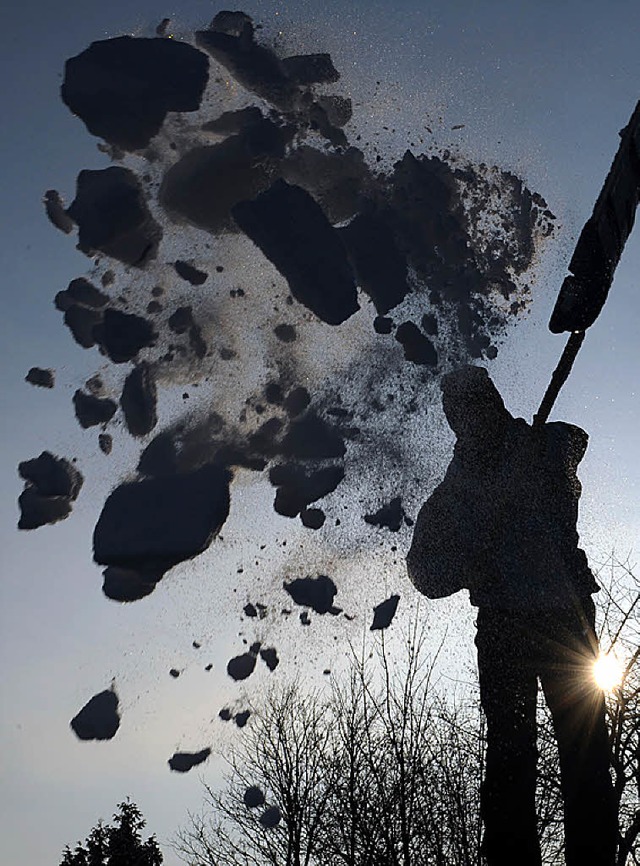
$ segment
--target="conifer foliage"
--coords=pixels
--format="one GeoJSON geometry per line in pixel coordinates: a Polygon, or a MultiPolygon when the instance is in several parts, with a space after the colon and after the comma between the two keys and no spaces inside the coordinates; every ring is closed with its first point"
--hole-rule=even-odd
{"type": "Polygon", "coordinates": [[[84,843],[78,842],[73,850],[66,846],[60,866],[162,866],[163,856],[154,835],[143,841],[141,833],[146,824],[141,812],[134,802],[127,800],[118,805],[111,824],[105,824],[101,819],[90,832],[84,843]]]}

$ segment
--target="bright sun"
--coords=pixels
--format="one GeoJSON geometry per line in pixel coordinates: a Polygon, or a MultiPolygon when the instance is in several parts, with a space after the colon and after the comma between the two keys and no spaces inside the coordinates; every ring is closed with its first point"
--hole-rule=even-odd
{"type": "Polygon", "coordinates": [[[623,666],[619,659],[612,653],[607,654],[602,653],[598,658],[594,664],[593,672],[596,683],[601,690],[607,693],[611,692],[621,683],[623,672],[623,666]]]}

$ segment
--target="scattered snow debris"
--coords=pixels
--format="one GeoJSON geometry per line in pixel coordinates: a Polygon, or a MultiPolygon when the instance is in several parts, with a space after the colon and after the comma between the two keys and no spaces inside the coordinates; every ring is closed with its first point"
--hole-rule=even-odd
{"type": "Polygon", "coordinates": [[[176,772],[184,773],[207,760],[211,753],[211,748],[206,748],[196,753],[180,752],[176,752],[168,761],[170,769],[176,772]]]}
{"type": "Polygon", "coordinates": [[[438,326],[438,322],[436,318],[433,314],[423,314],[421,321],[421,326],[423,330],[427,335],[432,336],[437,336],[439,331],[438,326]]]}
{"type": "Polygon", "coordinates": [[[49,190],[45,192],[44,199],[45,211],[48,218],[54,226],[66,234],[72,233],[74,227],[74,222],[69,216],[65,208],[59,193],[55,190],[49,190]]]}
{"type": "Polygon", "coordinates": [[[88,702],[71,721],[70,725],[77,737],[82,740],[110,740],[115,736],[120,724],[120,717],[118,711],[119,700],[114,688],[100,692],[93,697],[88,702]]]}
{"type": "Polygon", "coordinates": [[[288,394],[284,401],[284,408],[291,417],[295,417],[301,414],[310,405],[310,395],[307,389],[303,387],[296,387],[288,394]]]}
{"type": "Polygon", "coordinates": [[[56,308],[61,311],[66,311],[74,305],[78,305],[98,310],[104,308],[109,302],[109,296],[103,293],[84,278],[76,278],[70,282],[66,290],[61,291],[56,294],[54,301],[56,308]]]}
{"type": "Polygon", "coordinates": [[[269,473],[270,481],[277,489],[274,505],[275,511],[283,516],[294,517],[306,509],[309,504],[333,492],[344,478],[345,472],[343,466],[331,466],[308,473],[301,467],[295,464],[280,464],[272,468],[269,473]]]}
{"type": "Polygon", "coordinates": [[[438,362],[438,355],[432,343],[419,329],[413,322],[405,322],[398,326],[395,335],[396,340],[403,346],[405,358],[413,363],[433,367],[437,366],[438,362]]]}
{"type": "Polygon", "coordinates": [[[94,531],[94,559],[97,563],[159,575],[158,579],[176,563],[195,557],[206,549],[222,527],[229,513],[229,472],[217,466],[207,465],[190,473],[125,483],[116,488],[108,497],[94,531]]]}
{"type": "Polygon", "coordinates": [[[216,144],[193,148],[166,171],[159,192],[159,202],[167,212],[215,234],[223,232],[238,232],[238,223],[233,219],[236,205],[251,199],[269,186],[273,161],[284,157],[286,145],[292,136],[291,128],[281,127],[266,118],[259,124],[216,144]]]}
{"type": "Polygon", "coordinates": [[[196,358],[203,359],[207,353],[207,343],[203,340],[200,328],[194,324],[189,331],[189,344],[196,358]]]}
{"type": "Polygon", "coordinates": [[[352,101],[348,98],[337,95],[323,95],[318,97],[317,102],[326,114],[329,122],[336,127],[343,127],[351,120],[353,113],[352,101]]]}
{"type": "Polygon", "coordinates": [[[156,406],[157,394],[155,379],[152,369],[148,363],[142,362],[131,371],[125,381],[120,401],[128,431],[135,437],[145,436],[154,428],[157,422],[156,406]]]}
{"type": "Polygon", "coordinates": [[[104,388],[104,384],[102,379],[99,374],[97,374],[86,380],[85,384],[85,388],[91,393],[95,396],[99,396],[103,392],[104,388]]]}
{"type": "Polygon", "coordinates": [[[279,448],[276,440],[283,427],[283,422],[278,418],[271,418],[260,426],[256,432],[249,437],[249,445],[251,450],[269,457],[273,456],[278,452],[279,448]]]}
{"type": "Polygon", "coordinates": [[[83,476],[70,462],[63,458],[58,458],[44,450],[39,457],[19,463],[18,470],[20,476],[25,482],[25,487],[18,500],[21,511],[18,529],[33,529],[65,519],[71,513],[73,501],[77,498],[83,483],[83,476]]]}
{"type": "Polygon", "coordinates": [[[227,665],[227,672],[230,677],[237,681],[243,680],[249,677],[254,671],[256,663],[256,654],[249,652],[232,658],[227,665]]]}
{"type": "Polygon", "coordinates": [[[162,577],[162,573],[148,573],[110,566],[103,571],[103,584],[102,589],[105,596],[113,601],[124,602],[131,602],[139,600],[151,594],[155,588],[158,581],[162,577]]]}
{"type": "Polygon", "coordinates": [[[116,412],[117,408],[117,404],[112,400],[108,398],[100,398],[93,395],[85,393],[79,389],[74,392],[73,401],[76,416],[82,428],[86,429],[90,427],[108,423],[116,412]]]}
{"type": "Polygon", "coordinates": [[[128,265],[143,267],[151,259],[155,257],[162,234],[162,228],[153,219],[149,211],[141,188],[133,172],[122,167],[115,166],[99,170],[83,170],[78,174],[76,196],[67,211],[78,227],[78,249],[90,256],[95,256],[97,252],[101,252],[128,265]]]}
{"type": "Polygon", "coordinates": [[[278,665],[280,660],[279,659],[275,648],[266,648],[260,650],[260,657],[266,664],[270,671],[274,671],[278,665]]]}
{"type": "Polygon", "coordinates": [[[390,625],[395,615],[400,597],[401,596],[393,594],[390,598],[379,604],[373,608],[374,616],[373,622],[370,628],[371,631],[385,629],[390,625]]]}
{"type": "Polygon", "coordinates": [[[301,187],[278,180],[270,189],[260,194],[252,201],[243,201],[232,209],[233,216],[240,227],[254,242],[287,280],[293,296],[326,323],[334,325],[340,324],[359,310],[355,282],[342,244],[337,233],[316,201],[301,187]]]}
{"type": "Polygon", "coordinates": [[[192,285],[197,286],[204,284],[208,277],[207,273],[198,269],[186,262],[181,260],[177,260],[174,265],[177,274],[192,285]]]}
{"type": "Polygon", "coordinates": [[[90,348],[96,344],[96,340],[94,334],[94,328],[103,321],[103,315],[102,311],[82,306],[78,304],[74,304],[64,311],[64,322],[71,332],[74,339],[82,348],[90,348]]]}
{"type": "Polygon", "coordinates": [[[264,395],[267,402],[274,405],[278,405],[282,404],[284,397],[281,386],[276,383],[269,383],[265,386],[264,395]]]}
{"type": "Polygon", "coordinates": [[[172,332],[179,335],[187,333],[194,323],[192,312],[192,308],[189,306],[184,306],[176,309],[169,317],[167,321],[169,327],[172,332]]]}
{"type": "Polygon", "coordinates": [[[241,712],[234,715],[234,720],[238,728],[242,728],[245,727],[251,714],[251,710],[245,710],[241,712]]]}
{"type": "MultiPolygon", "coordinates": [[[[401,477],[404,502],[415,502],[419,481],[406,471],[413,461],[420,408],[437,399],[437,376],[459,363],[495,357],[497,340],[527,307],[530,294],[526,281],[555,219],[544,201],[511,172],[463,161],[462,156],[374,153],[349,138],[353,103],[325,83],[318,89],[302,82],[334,82],[339,76],[328,54],[284,58],[258,40],[258,30],[243,12],[222,12],[195,37],[202,51],[173,39],[120,38],[98,42],[67,63],[62,97],[92,133],[106,139],[101,149],[122,166],[79,174],[75,200],[67,212],[54,190],[45,195],[50,217],[64,231],[77,225],[79,248],[95,258],[91,279],[73,281],[55,300],[75,341],[86,349],[98,345],[105,363],[144,362],[153,373],[167,427],[146,446],[138,462],[138,480],[120,484],[108,498],[94,534],[94,557],[105,564],[103,592],[120,603],[145,598],[171,566],[204,552],[225,523],[229,510],[230,468],[239,468],[237,486],[251,483],[243,469],[268,475],[275,490],[275,512],[321,530],[313,540],[319,558],[300,569],[295,549],[280,579],[342,567],[346,532],[350,548],[366,556],[382,541],[371,525],[399,532],[410,523],[397,499],[360,521],[361,504],[389,500],[384,478],[401,477]],[[252,241],[276,269],[257,255],[254,268],[244,268],[252,241]],[[312,504],[337,491],[330,501],[332,520],[312,504]],[[216,72],[203,102],[211,61],[216,72]],[[209,291],[192,290],[202,276],[209,291]],[[211,113],[188,116],[202,105],[211,113]]],[[[269,583],[273,588],[273,545],[254,557],[248,546],[264,528],[258,500],[251,518],[229,542],[269,583]]],[[[291,595],[302,588],[300,623],[310,625],[309,609],[334,613],[335,586],[327,576],[324,594],[302,580],[289,583],[291,595]]],[[[155,385],[137,398],[126,422],[131,433],[145,436],[155,425],[155,385]]],[[[44,498],[30,481],[21,506],[25,523],[30,497],[52,521],[68,515],[71,499],[44,498]]],[[[238,668],[257,665],[255,643],[238,668]]],[[[105,400],[108,391],[86,385],[84,393],[105,400]]],[[[103,432],[98,441],[105,454],[111,450],[112,438],[103,432]]],[[[254,603],[251,613],[264,618],[267,608],[254,603]]],[[[168,36],[166,18],[158,32],[168,36]]]]}
{"type": "Polygon", "coordinates": [[[295,327],[285,323],[280,323],[274,329],[274,334],[281,342],[288,343],[296,342],[297,334],[295,327]]]}
{"type": "Polygon", "coordinates": [[[304,526],[316,530],[324,525],[326,518],[325,514],[321,509],[315,508],[306,508],[300,512],[301,520],[304,526]]]}
{"type": "Polygon", "coordinates": [[[251,786],[246,789],[243,798],[244,802],[247,808],[256,808],[263,805],[265,802],[265,796],[262,790],[257,786],[251,786]]]}
{"type": "Polygon", "coordinates": [[[310,410],[303,416],[292,421],[287,432],[282,441],[281,450],[282,454],[288,458],[303,460],[317,460],[331,458],[338,458],[344,456],[346,449],[343,437],[337,430],[310,410]]]}
{"type": "Polygon", "coordinates": [[[331,123],[327,113],[318,101],[312,101],[309,107],[309,118],[310,126],[335,147],[348,148],[348,139],[344,132],[339,128],[331,123]]]}
{"type": "Polygon", "coordinates": [[[253,41],[254,27],[251,17],[242,11],[221,11],[215,15],[209,26],[209,30],[216,33],[222,33],[236,37],[243,37],[250,45],[253,41]]]}
{"type": "Polygon", "coordinates": [[[405,516],[402,506],[402,502],[401,497],[394,497],[388,504],[384,505],[375,513],[365,515],[363,519],[368,524],[382,528],[387,528],[393,532],[398,532],[405,516]]]}
{"type": "Polygon", "coordinates": [[[174,39],[148,39],[123,36],[94,42],[87,49],[66,62],[64,82],[61,89],[62,99],[72,112],[83,120],[89,132],[124,150],[136,151],[146,147],[159,130],[168,112],[189,112],[198,110],[208,79],[208,58],[192,46],[174,39]]]}
{"type": "Polygon", "coordinates": [[[270,829],[277,826],[281,819],[281,814],[280,809],[276,806],[271,806],[266,809],[264,813],[260,817],[260,823],[266,828],[270,829]]]}
{"type": "Polygon", "coordinates": [[[315,578],[309,577],[296,579],[290,582],[284,581],[283,587],[296,604],[310,608],[319,614],[334,613],[333,601],[337,591],[335,583],[327,576],[321,575],[315,578]]]}
{"type": "Polygon", "coordinates": [[[298,89],[286,74],[280,60],[271,49],[257,44],[254,39],[254,28],[251,19],[243,13],[221,12],[215,17],[210,29],[196,32],[196,44],[205,50],[227,70],[240,85],[274,105],[285,110],[293,108],[298,89]],[[226,23],[232,19],[228,16],[236,16],[239,23],[231,25],[226,23]]]}
{"type": "Polygon", "coordinates": [[[264,116],[259,108],[254,106],[250,106],[243,109],[234,110],[225,112],[217,118],[204,124],[202,128],[205,131],[225,135],[236,134],[258,125],[264,120],[264,116]]]}
{"type": "Polygon", "coordinates": [[[176,444],[172,432],[166,430],[156,435],[142,453],[138,463],[137,470],[142,476],[157,477],[176,474],[178,470],[178,456],[176,444]]]}
{"type": "Polygon", "coordinates": [[[54,302],[57,309],[64,312],[64,322],[70,330],[76,342],[84,348],[89,348],[96,344],[96,340],[93,329],[103,321],[104,314],[103,309],[109,301],[108,297],[84,278],[79,278],[71,281],[67,289],[56,294],[54,302]]]}
{"type": "Polygon", "coordinates": [[[330,55],[325,53],[291,56],[282,60],[282,65],[287,76],[297,84],[303,86],[320,83],[334,83],[339,80],[340,76],[333,64],[330,55]]]}
{"type": "Polygon", "coordinates": [[[123,363],[135,359],[141,349],[154,345],[158,336],[151,322],[139,316],[132,314],[127,314],[117,310],[107,309],[99,323],[93,327],[93,337],[95,341],[109,358],[115,363],[123,363]]]}
{"type": "Polygon", "coordinates": [[[375,331],[380,334],[389,334],[393,331],[394,323],[392,319],[387,317],[377,316],[374,320],[373,326],[375,331]]]}
{"type": "MultiPolygon", "coordinates": [[[[361,206],[367,209],[366,199],[362,195],[366,189],[375,185],[375,179],[365,161],[364,155],[358,148],[348,147],[337,139],[346,137],[342,132],[329,124],[326,114],[316,103],[311,103],[310,125],[320,133],[343,149],[339,152],[325,151],[303,144],[290,153],[282,167],[282,175],[288,182],[305,188],[318,202],[332,224],[342,223],[356,216],[361,206]]],[[[337,235],[344,246],[341,230],[336,229],[337,235]]]]}
{"type": "Polygon", "coordinates": [[[98,437],[99,447],[102,452],[107,455],[111,453],[113,445],[113,440],[111,435],[104,433],[100,433],[98,437]]]}
{"type": "Polygon", "coordinates": [[[50,389],[54,387],[55,381],[55,370],[36,367],[31,367],[25,377],[25,381],[35,386],[46,388],[50,389]]]}
{"type": "Polygon", "coordinates": [[[166,17],[156,26],[155,30],[156,36],[161,37],[165,36],[170,23],[171,23],[171,18],[166,17]]]}
{"type": "Polygon", "coordinates": [[[383,316],[398,305],[409,292],[407,261],[396,245],[391,227],[382,217],[368,214],[359,214],[340,232],[352,262],[359,285],[368,294],[375,306],[378,316],[383,316]]]}

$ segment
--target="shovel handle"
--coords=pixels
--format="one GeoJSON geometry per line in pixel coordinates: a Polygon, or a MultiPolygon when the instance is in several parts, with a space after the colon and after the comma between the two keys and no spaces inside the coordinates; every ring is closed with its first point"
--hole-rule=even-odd
{"type": "Polygon", "coordinates": [[[570,373],[576,357],[585,337],[585,331],[576,331],[571,333],[545,393],[537,413],[533,417],[533,427],[542,426],[547,420],[559,393],[570,373]]]}

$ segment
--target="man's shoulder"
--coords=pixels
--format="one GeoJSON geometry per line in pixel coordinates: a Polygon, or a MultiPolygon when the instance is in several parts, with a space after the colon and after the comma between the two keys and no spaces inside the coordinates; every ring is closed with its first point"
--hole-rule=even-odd
{"type": "Polygon", "coordinates": [[[512,435],[514,434],[522,436],[526,436],[532,432],[532,427],[524,418],[518,417],[511,417],[509,423],[509,431],[512,435]]]}
{"type": "Polygon", "coordinates": [[[571,437],[581,439],[588,440],[588,435],[585,430],[574,424],[563,421],[545,422],[544,428],[550,435],[571,437]]]}
{"type": "Polygon", "coordinates": [[[587,433],[580,427],[566,422],[558,421],[545,424],[544,428],[549,446],[555,450],[556,449],[575,466],[581,461],[586,451],[589,438],[587,433]]]}
{"type": "Polygon", "coordinates": [[[510,426],[510,433],[513,438],[524,440],[529,439],[533,442],[542,439],[546,446],[555,452],[570,458],[575,465],[580,462],[586,451],[589,439],[588,433],[578,426],[564,421],[547,422],[539,428],[530,424],[522,418],[514,418],[510,426]]]}

